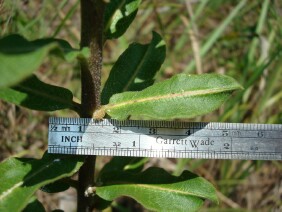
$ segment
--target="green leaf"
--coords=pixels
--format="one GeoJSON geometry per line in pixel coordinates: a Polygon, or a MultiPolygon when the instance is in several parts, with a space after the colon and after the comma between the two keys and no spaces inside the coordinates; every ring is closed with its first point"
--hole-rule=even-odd
{"type": "Polygon", "coordinates": [[[0,165],[0,182],[5,182],[0,184],[0,211],[19,211],[23,209],[28,203],[33,193],[41,187],[45,185],[55,181],[72,175],[77,172],[80,167],[83,163],[83,157],[63,156],[57,155],[53,155],[45,154],[42,159],[38,160],[34,159],[30,159],[10,158],[4,161],[0,165]]]}
{"type": "Polygon", "coordinates": [[[97,195],[96,194],[93,198],[92,196],[93,205],[95,205],[95,209],[99,211],[101,211],[107,208],[111,205],[112,201],[108,201],[103,199],[97,195]]]}
{"type": "Polygon", "coordinates": [[[190,118],[208,113],[218,108],[230,95],[233,91],[242,88],[233,78],[227,76],[216,74],[190,75],[180,74],[169,79],[153,85],[139,92],[126,92],[114,95],[110,100],[109,104],[103,106],[95,112],[94,117],[96,113],[101,114],[105,112],[113,118],[123,120],[128,118],[135,119],[151,119],[158,120],[160,119],[167,120],[179,118],[190,118]]]}
{"type": "Polygon", "coordinates": [[[127,29],[134,19],[137,13],[139,5],[141,4],[141,0],[112,0],[106,5],[104,19],[105,29],[104,34],[105,32],[105,38],[108,39],[114,39],[119,37],[124,34],[127,29]]]}
{"type": "Polygon", "coordinates": [[[143,168],[144,163],[148,160],[147,159],[135,157],[113,157],[111,160],[111,161],[104,165],[104,166],[100,172],[98,177],[97,180],[98,184],[103,181],[104,176],[112,175],[110,174],[113,172],[121,171],[125,171],[136,172],[134,173],[140,172],[143,168]]]}
{"type": "Polygon", "coordinates": [[[0,39],[0,88],[10,86],[15,84],[19,82],[24,79],[38,69],[48,55],[49,54],[55,54],[68,60],[73,60],[74,58],[85,57],[89,54],[86,48],[80,51],[72,48],[66,41],[57,39],[49,38],[29,41],[19,35],[10,35],[0,39]]]}
{"type": "Polygon", "coordinates": [[[43,186],[39,189],[42,191],[48,193],[55,193],[64,191],[70,188],[70,185],[68,183],[60,181],[57,181],[43,186]]]}
{"type": "MultiPolygon", "coordinates": [[[[99,173],[99,175],[96,181],[96,184],[99,185],[103,184],[104,180],[105,177],[106,179],[114,173],[127,170],[128,171],[137,173],[141,171],[145,162],[145,158],[129,157],[113,157],[110,162],[107,163],[102,169],[99,173]]],[[[112,201],[107,201],[103,199],[96,195],[94,198],[95,204],[97,209],[102,210],[109,206],[110,205],[112,201]]]]}
{"type": "Polygon", "coordinates": [[[136,174],[128,171],[118,172],[114,172],[106,178],[104,178],[103,186],[96,188],[96,194],[107,200],[112,200],[120,196],[128,196],[136,200],[149,210],[160,211],[196,211],[203,203],[204,199],[208,199],[214,202],[218,202],[215,189],[208,181],[185,170],[180,176],[172,176],[164,170],[160,168],[152,167],[141,173],[136,174]]]}
{"type": "Polygon", "coordinates": [[[106,83],[102,92],[102,104],[107,104],[110,98],[113,94],[120,93],[126,91],[137,91],[142,90],[147,87],[153,84],[154,80],[153,79],[156,73],[160,68],[165,58],[166,51],[165,44],[160,35],[153,31],[153,37],[150,43],[145,45],[134,43],[129,46],[118,59],[111,71],[108,79],[106,83]]]}
{"type": "Polygon", "coordinates": [[[45,209],[41,202],[36,199],[36,197],[32,197],[28,204],[24,209],[22,212],[45,212],[45,209]]]}
{"type": "Polygon", "coordinates": [[[11,88],[4,88],[0,89],[0,98],[8,102],[31,109],[36,110],[47,111],[51,111],[63,109],[68,108],[75,110],[75,103],[72,101],[73,97],[72,93],[67,89],[47,84],[41,81],[34,75],[33,75],[17,85],[11,88]]]}

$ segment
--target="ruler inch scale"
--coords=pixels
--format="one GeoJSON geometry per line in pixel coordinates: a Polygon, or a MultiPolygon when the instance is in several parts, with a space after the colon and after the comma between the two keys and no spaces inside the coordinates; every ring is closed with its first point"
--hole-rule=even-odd
{"type": "Polygon", "coordinates": [[[282,124],[254,124],[232,123],[204,122],[153,121],[143,120],[129,120],[121,121],[110,119],[96,120],[89,118],[65,118],[49,117],[48,153],[80,155],[122,156],[141,157],[176,158],[220,159],[257,160],[282,160],[282,124]]]}

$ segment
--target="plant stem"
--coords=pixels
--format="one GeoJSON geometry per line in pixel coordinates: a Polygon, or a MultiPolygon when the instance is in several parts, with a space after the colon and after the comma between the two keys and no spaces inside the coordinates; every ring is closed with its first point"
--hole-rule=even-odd
{"type": "MultiPolygon", "coordinates": [[[[94,110],[100,107],[100,91],[101,77],[102,61],[103,31],[104,1],[100,0],[81,0],[81,48],[86,47],[90,47],[90,57],[86,60],[81,60],[81,84],[82,88],[81,99],[81,106],[80,117],[92,117],[94,110]]],[[[86,159],[84,164],[79,171],[78,193],[77,202],[77,211],[91,211],[94,207],[91,197],[86,197],[85,194],[86,189],[94,184],[94,180],[95,162],[96,156],[88,156],[86,159]]]]}
{"type": "Polygon", "coordinates": [[[101,79],[102,59],[103,33],[103,23],[104,5],[102,0],[81,0],[81,47],[90,47],[91,54],[87,61],[81,62],[81,70],[82,92],[82,106],[81,117],[91,117],[95,109],[100,106],[100,83],[101,79]]]}

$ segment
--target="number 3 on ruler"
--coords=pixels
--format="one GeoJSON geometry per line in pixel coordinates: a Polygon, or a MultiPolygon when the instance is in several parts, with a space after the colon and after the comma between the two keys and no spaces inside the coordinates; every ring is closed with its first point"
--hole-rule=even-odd
{"type": "Polygon", "coordinates": [[[121,145],[121,142],[113,142],[113,146],[118,147],[122,146],[121,145]]]}

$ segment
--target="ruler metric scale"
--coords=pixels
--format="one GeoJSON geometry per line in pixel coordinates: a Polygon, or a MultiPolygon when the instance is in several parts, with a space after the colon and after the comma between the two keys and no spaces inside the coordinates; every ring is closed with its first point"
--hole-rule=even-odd
{"type": "Polygon", "coordinates": [[[109,119],[97,120],[85,118],[59,118],[51,117],[49,121],[48,153],[53,153],[79,155],[127,156],[138,157],[190,158],[213,159],[265,160],[282,160],[282,124],[253,124],[231,123],[182,122],[172,121],[136,121],[132,120],[120,121],[109,119]]]}

